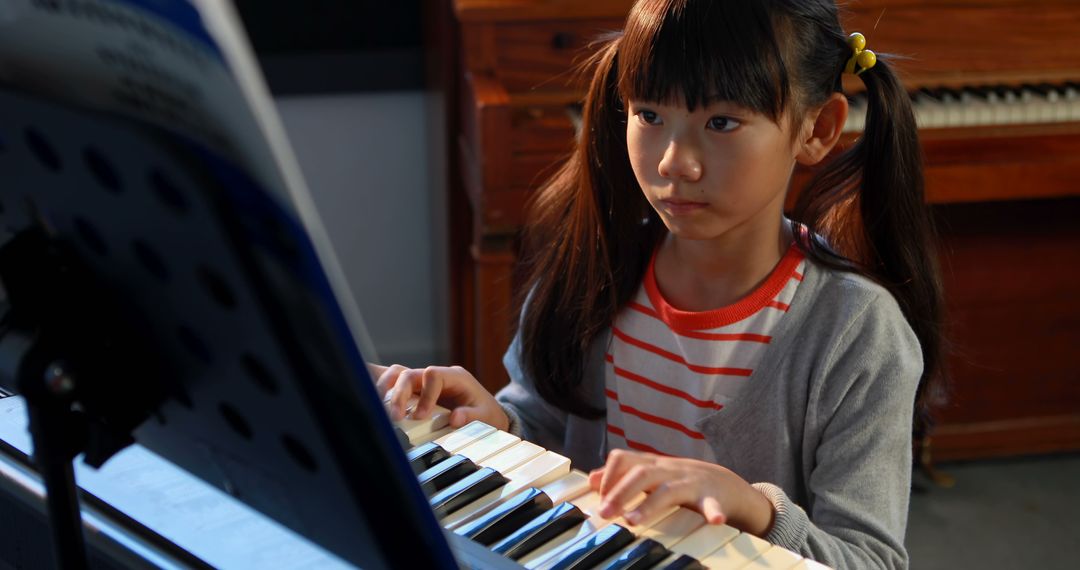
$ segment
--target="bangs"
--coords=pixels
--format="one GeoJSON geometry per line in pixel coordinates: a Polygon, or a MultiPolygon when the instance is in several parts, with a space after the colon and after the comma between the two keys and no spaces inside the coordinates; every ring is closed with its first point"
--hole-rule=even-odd
{"type": "Polygon", "coordinates": [[[766,2],[739,0],[694,1],[690,0],[646,0],[637,3],[629,16],[619,49],[619,92],[624,99],[677,104],[679,96],[689,110],[718,101],[729,101],[763,114],[777,121],[784,109],[789,92],[789,82],[773,24],[767,12],[766,2]]]}

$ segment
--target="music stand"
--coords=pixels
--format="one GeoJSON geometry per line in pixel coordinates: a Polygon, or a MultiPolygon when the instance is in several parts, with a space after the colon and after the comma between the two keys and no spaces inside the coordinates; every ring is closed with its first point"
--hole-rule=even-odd
{"type": "MultiPolygon", "coordinates": [[[[61,564],[77,564],[82,552],[68,553],[72,508],[78,533],[78,512],[71,489],[70,459],[85,449],[87,462],[100,464],[126,443],[123,432],[130,427],[141,444],[354,564],[369,568],[456,568],[450,548],[393,433],[352,335],[305,231],[296,218],[242,172],[195,142],[138,121],[57,103],[0,85],[0,222],[13,236],[0,260],[11,307],[0,348],[0,368],[18,380],[28,403],[37,389],[54,414],[36,423],[41,428],[56,427],[59,416],[68,424],[56,437],[58,465],[67,459],[67,473],[46,478],[54,527],[61,564]]],[[[39,441],[35,432],[35,456],[44,455],[39,441]]]]}

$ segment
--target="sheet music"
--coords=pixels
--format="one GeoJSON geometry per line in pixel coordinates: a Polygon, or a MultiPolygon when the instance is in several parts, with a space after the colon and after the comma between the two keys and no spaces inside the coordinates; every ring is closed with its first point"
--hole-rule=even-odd
{"type": "Polygon", "coordinates": [[[373,362],[378,360],[368,333],[294,155],[253,52],[231,2],[221,0],[0,0],[0,80],[52,98],[144,120],[195,140],[241,167],[306,231],[362,355],[373,362]]]}
{"type": "MultiPolygon", "coordinates": [[[[306,568],[333,570],[353,567],[302,537],[142,447],[136,444],[125,449],[111,459],[99,470],[88,467],[78,457],[74,463],[77,484],[85,490],[213,566],[219,568],[306,568]]],[[[33,447],[27,429],[25,400],[18,396],[0,399],[0,438],[24,453],[29,453],[33,447]]]]}

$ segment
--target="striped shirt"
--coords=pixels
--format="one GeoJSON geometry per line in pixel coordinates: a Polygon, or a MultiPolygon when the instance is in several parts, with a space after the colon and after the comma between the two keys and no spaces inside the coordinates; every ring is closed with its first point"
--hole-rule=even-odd
{"type": "Polygon", "coordinates": [[[735,303],[719,309],[701,312],[680,311],[667,303],[658,289],[654,272],[655,254],[649,265],[642,285],[634,299],[614,318],[612,343],[606,356],[605,390],[607,398],[608,448],[626,448],[656,453],[715,461],[713,452],[695,426],[699,420],[723,408],[750,378],[771,339],[770,334],[786,312],[802,277],[805,263],[803,254],[792,245],[762,285],[735,303]]]}

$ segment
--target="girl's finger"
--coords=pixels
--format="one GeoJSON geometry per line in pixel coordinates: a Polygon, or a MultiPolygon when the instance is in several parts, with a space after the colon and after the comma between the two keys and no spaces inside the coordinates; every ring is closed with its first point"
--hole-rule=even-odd
{"type": "Polygon", "coordinates": [[[443,377],[435,367],[429,367],[423,371],[421,378],[421,386],[420,395],[413,412],[412,418],[417,419],[425,419],[433,408],[440,395],[442,394],[444,384],[443,377]]]}
{"type": "Polygon", "coordinates": [[[652,463],[652,459],[648,454],[620,449],[616,449],[610,453],[604,466],[604,471],[601,481],[599,491],[601,495],[605,495],[609,493],[613,487],[625,474],[630,469],[637,465],[647,463],[652,463]]]}
{"type": "Polygon", "coordinates": [[[401,421],[405,417],[407,405],[419,387],[422,377],[422,371],[410,369],[407,369],[399,375],[393,387],[388,395],[388,405],[390,416],[393,421],[401,421]]]}
{"type": "Polygon", "coordinates": [[[379,396],[385,398],[389,390],[393,387],[401,373],[407,369],[403,366],[395,364],[389,367],[385,368],[376,381],[376,385],[379,396]]]}
{"type": "Polygon", "coordinates": [[[694,502],[696,497],[691,486],[680,480],[672,481],[663,479],[649,494],[647,498],[637,507],[624,515],[627,521],[635,526],[649,520],[653,517],[661,515],[673,507],[694,502]]]}
{"type": "Polygon", "coordinates": [[[482,419],[483,411],[477,407],[472,407],[464,406],[455,408],[452,412],[449,421],[449,427],[454,428],[458,428],[478,419],[482,419]]]}
{"type": "Polygon", "coordinates": [[[609,518],[623,513],[627,503],[643,492],[650,491],[662,484],[671,474],[670,472],[644,463],[638,463],[626,471],[624,476],[619,479],[607,493],[601,493],[603,500],[599,512],[602,517],[609,518]]]}
{"type": "Polygon", "coordinates": [[[699,510],[709,524],[725,524],[727,520],[719,500],[712,496],[708,496],[699,501],[699,510]]]}
{"type": "Polygon", "coordinates": [[[588,480],[590,488],[595,491],[599,491],[601,484],[602,479],[604,472],[604,468],[603,467],[592,470],[588,475],[588,480]]]}

